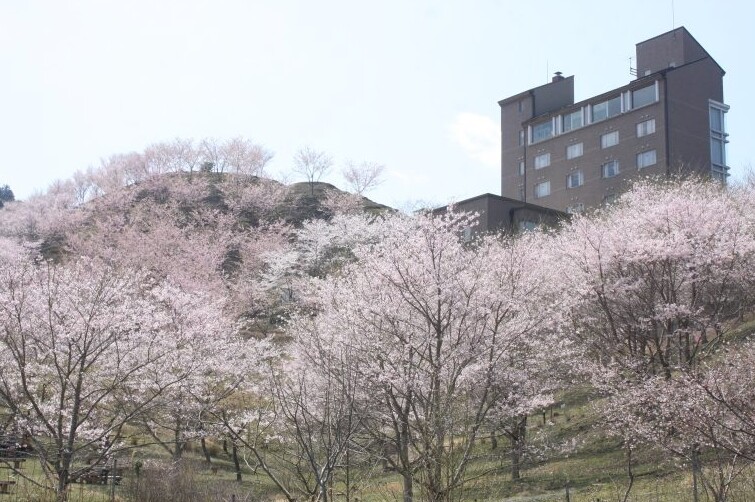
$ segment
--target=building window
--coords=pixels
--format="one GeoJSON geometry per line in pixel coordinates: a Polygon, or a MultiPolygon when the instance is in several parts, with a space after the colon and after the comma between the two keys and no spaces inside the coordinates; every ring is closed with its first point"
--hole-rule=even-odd
{"type": "Polygon", "coordinates": [[[637,167],[640,169],[656,164],[657,160],[656,155],[656,150],[650,150],[637,154],[637,167]]]}
{"type": "Polygon", "coordinates": [[[463,242],[468,243],[472,241],[472,237],[473,233],[472,228],[471,226],[465,226],[462,231],[462,238],[463,242]]]}
{"type": "Polygon", "coordinates": [[[617,130],[612,132],[601,135],[601,148],[605,149],[606,148],[617,145],[619,142],[619,133],[617,130]]]}
{"type": "Polygon", "coordinates": [[[519,132],[518,143],[519,146],[524,146],[525,142],[525,132],[524,130],[520,130],[519,132]]]}
{"type": "Polygon", "coordinates": [[[563,132],[567,132],[581,127],[583,126],[583,111],[582,109],[568,114],[563,115],[562,122],[562,128],[563,132]]]}
{"type": "Polygon", "coordinates": [[[719,105],[711,103],[710,108],[710,127],[711,131],[722,133],[725,133],[725,114],[728,110],[728,107],[724,108],[719,105]]]}
{"type": "Polygon", "coordinates": [[[523,100],[519,100],[518,103],[518,112],[521,113],[523,112],[524,106],[523,107],[524,102],[523,100]]]}
{"type": "Polygon", "coordinates": [[[566,155],[567,159],[572,159],[583,155],[583,143],[578,143],[571,145],[567,146],[566,155]]]}
{"type": "Polygon", "coordinates": [[[638,123],[636,127],[637,133],[637,137],[641,137],[652,134],[656,133],[656,126],[655,119],[651,119],[638,123]]]}
{"type": "Polygon", "coordinates": [[[540,169],[546,167],[550,165],[550,153],[547,153],[536,156],[534,159],[534,165],[535,169],[540,169]]]}
{"type": "Polygon", "coordinates": [[[596,122],[601,121],[621,113],[621,96],[618,96],[609,100],[596,104],[592,106],[592,122],[596,122]]]}
{"type": "Polygon", "coordinates": [[[567,175],[566,182],[567,188],[575,188],[581,186],[584,182],[583,174],[581,170],[576,171],[572,172],[567,175]]]}
{"type": "Polygon", "coordinates": [[[525,163],[523,160],[519,162],[519,174],[520,176],[524,176],[525,172],[525,163]]]}
{"type": "Polygon", "coordinates": [[[728,168],[726,164],[726,147],[728,134],[726,132],[725,115],[729,108],[727,105],[710,100],[709,102],[710,132],[711,174],[714,179],[720,180],[725,183],[728,176],[728,168]]]}
{"type": "Polygon", "coordinates": [[[546,181],[536,184],[534,187],[534,194],[535,198],[542,198],[550,195],[550,181],[546,181]]]}
{"type": "Polygon", "coordinates": [[[567,206],[566,211],[568,214],[578,214],[583,212],[584,210],[584,204],[582,203],[576,203],[569,206],[567,206]]]}
{"type": "Polygon", "coordinates": [[[518,222],[518,226],[520,231],[531,231],[536,229],[538,225],[537,223],[529,220],[522,220],[518,222]]]}
{"type": "Polygon", "coordinates": [[[601,166],[601,174],[603,178],[608,178],[616,176],[619,172],[619,164],[617,160],[613,160],[605,163],[601,166]]]}
{"type": "Polygon", "coordinates": [[[603,202],[605,205],[609,205],[615,203],[618,199],[618,195],[613,193],[609,194],[608,194],[603,197],[603,202]]]}
{"type": "Polygon", "coordinates": [[[536,143],[550,138],[554,135],[553,120],[548,121],[532,126],[532,143],[536,143]]]}
{"type": "Polygon", "coordinates": [[[632,108],[635,109],[656,102],[656,88],[655,84],[639,89],[632,91],[632,108]]]}

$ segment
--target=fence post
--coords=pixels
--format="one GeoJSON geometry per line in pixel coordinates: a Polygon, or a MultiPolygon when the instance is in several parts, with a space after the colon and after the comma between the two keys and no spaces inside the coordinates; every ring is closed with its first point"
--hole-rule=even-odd
{"type": "Polygon", "coordinates": [[[570,502],[570,483],[568,480],[565,487],[566,502],[570,502]]]}

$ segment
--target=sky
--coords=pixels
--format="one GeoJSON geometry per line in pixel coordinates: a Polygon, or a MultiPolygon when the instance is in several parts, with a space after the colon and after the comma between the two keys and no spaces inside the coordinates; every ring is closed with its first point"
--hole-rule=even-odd
{"type": "Polygon", "coordinates": [[[755,103],[752,97],[755,5],[745,0],[633,0],[629,2],[586,0],[525,2],[509,0],[314,0],[117,0],[0,0],[0,185],[9,184],[19,200],[44,190],[55,180],[67,178],[113,154],[141,151],[148,145],[177,138],[250,138],[276,154],[267,169],[274,177],[298,181],[291,173],[293,154],[304,145],[330,153],[335,161],[333,172],[322,180],[346,187],[339,173],[347,161],[374,161],[385,166],[384,183],[367,194],[373,200],[399,208],[443,204],[485,193],[500,193],[500,111],[497,101],[550,81],[553,71],[575,76],[575,99],[579,101],[630,82],[629,65],[636,43],[683,25],[726,71],[724,86],[730,144],[727,153],[733,179],[741,179],[755,156],[755,103]]]}

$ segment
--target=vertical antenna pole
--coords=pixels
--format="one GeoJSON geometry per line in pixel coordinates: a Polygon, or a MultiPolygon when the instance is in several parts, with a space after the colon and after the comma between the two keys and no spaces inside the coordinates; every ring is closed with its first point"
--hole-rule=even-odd
{"type": "Polygon", "coordinates": [[[672,29],[675,29],[675,13],[674,4],[674,0],[671,0],[672,19],[672,29]]]}

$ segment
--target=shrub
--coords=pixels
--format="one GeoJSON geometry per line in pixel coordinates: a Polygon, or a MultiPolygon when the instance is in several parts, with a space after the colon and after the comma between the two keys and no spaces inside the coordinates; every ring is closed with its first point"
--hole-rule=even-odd
{"type": "Polygon", "coordinates": [[[138,476],[131,477],[124,482],[123,493],[125,500],[143,502],[207,502],[224,501],[249,502],[260,500],[235,483],[202,477],[192,462],[184,461],[174,463],[155,461],[145,461],[138,476]]]}

